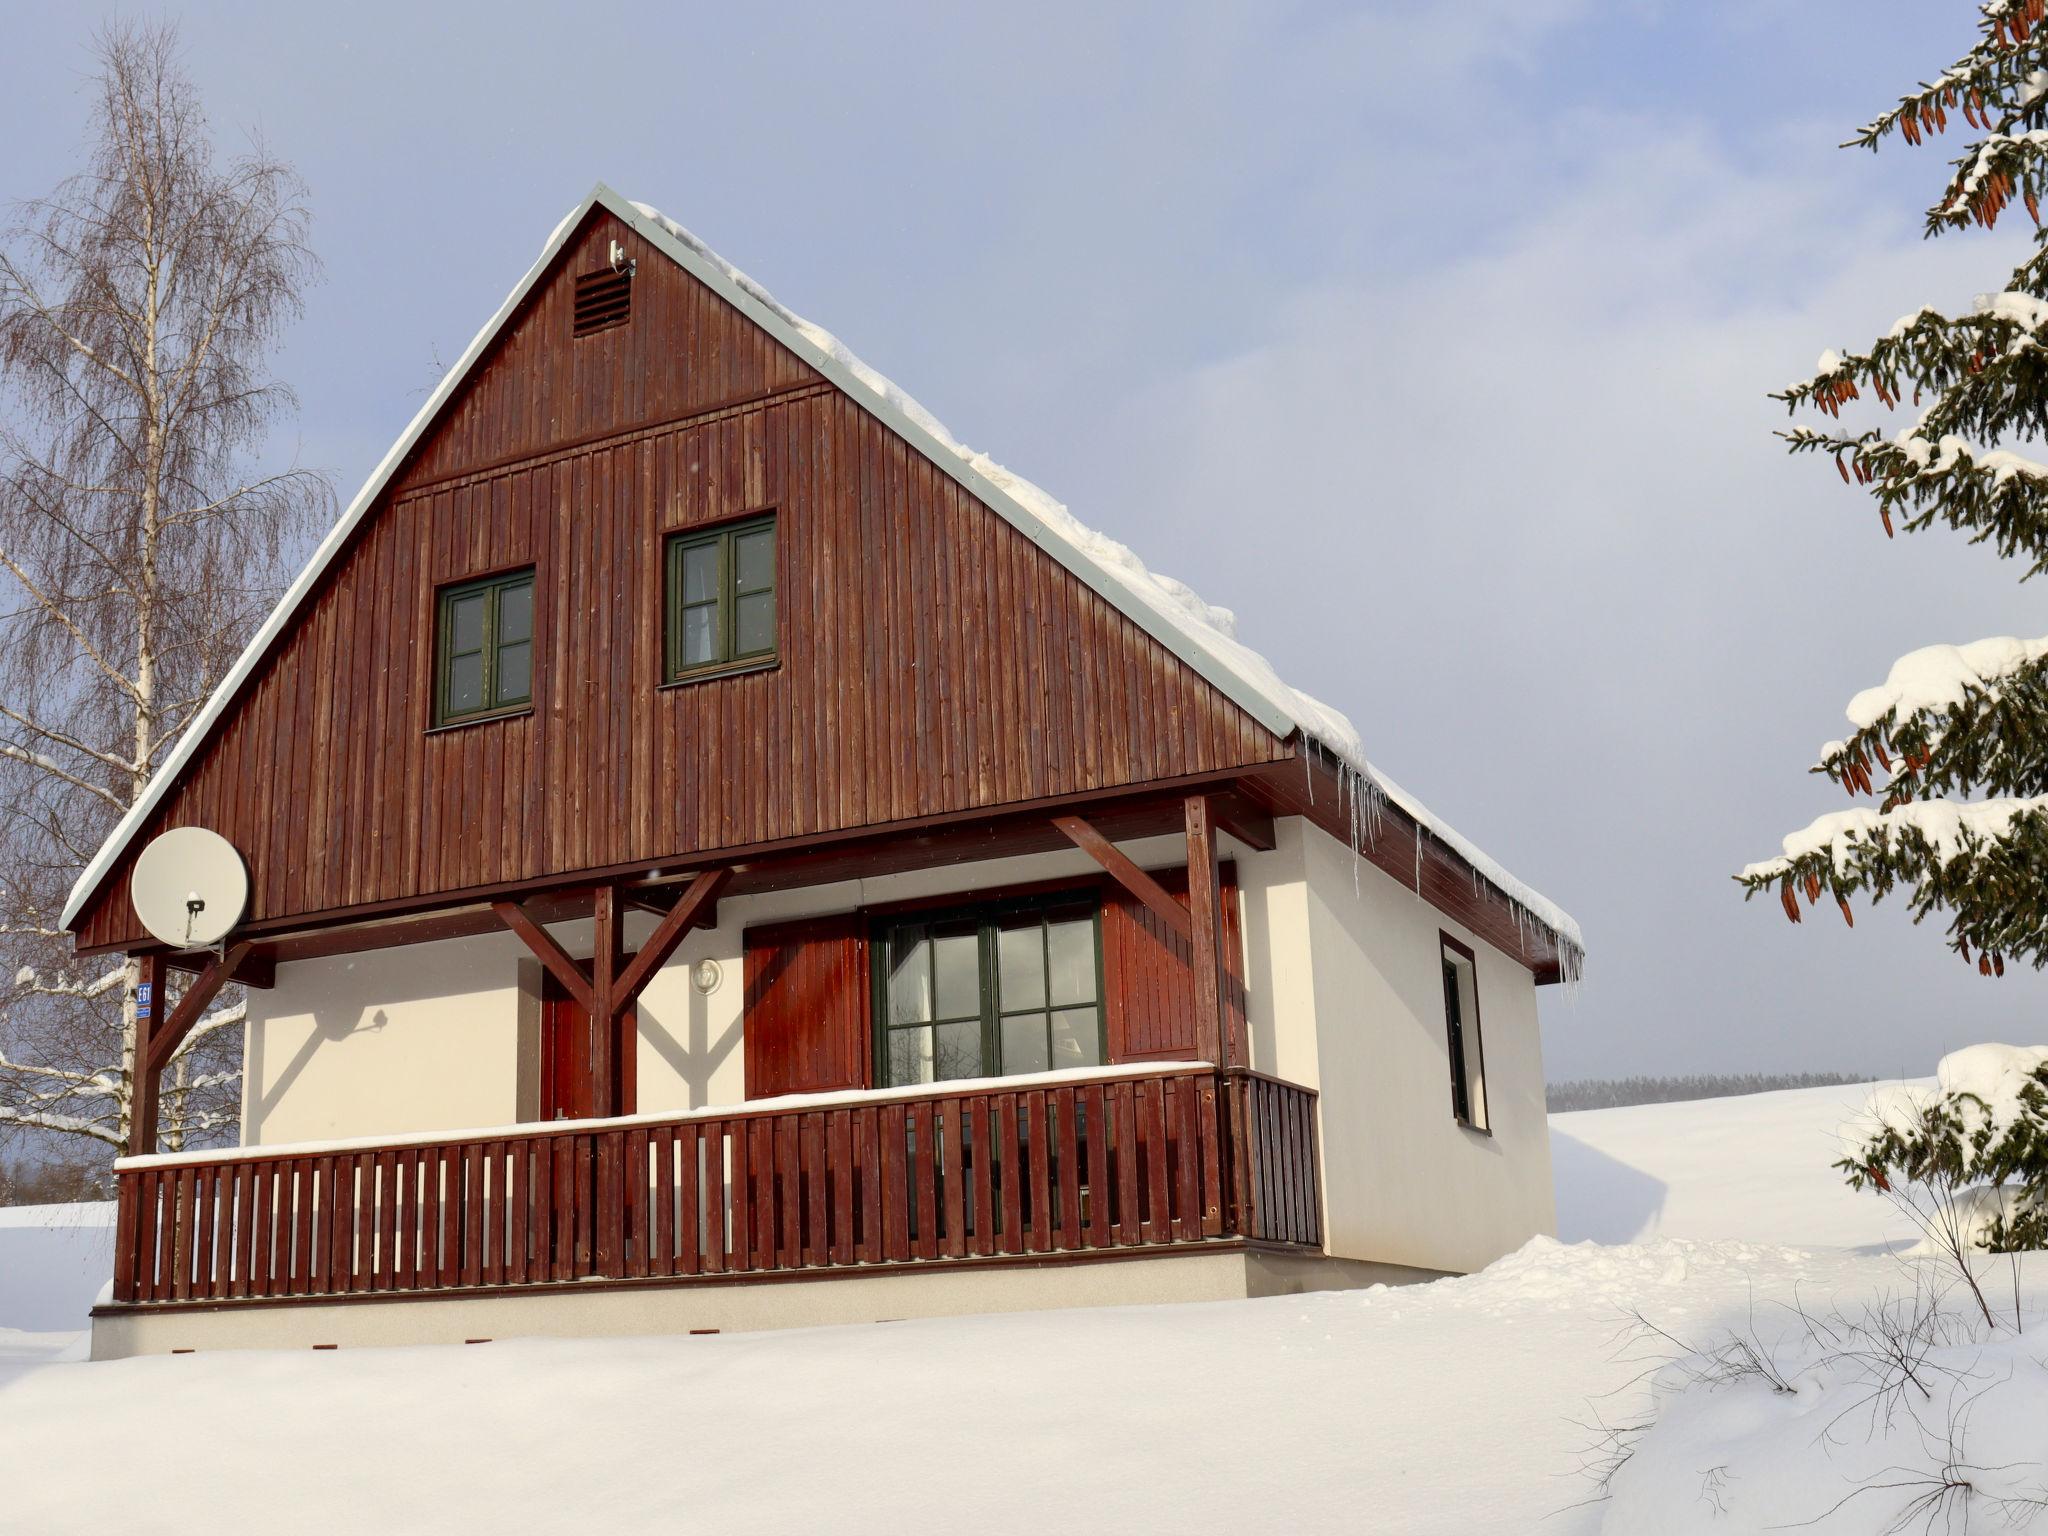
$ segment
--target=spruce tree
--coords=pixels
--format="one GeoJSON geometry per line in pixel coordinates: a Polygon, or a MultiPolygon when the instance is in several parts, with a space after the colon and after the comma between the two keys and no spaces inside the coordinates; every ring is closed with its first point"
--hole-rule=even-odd
{"type": "MultiPolygon", "coordinates": [[[[1933,144],[1954,127],[1970,137],[1926,218],[1927,236],[1993,228],[2016,215],[2033,220],[2031,252],[1998,291],[1980,297],[1967,315],[1924,308],[1903,318],[1862,352],[1824,355],[1814,376],[1774,396],[1809,422],[1782,433],[1793,453],[1831,457],[1844,480],[1869,492],[1887,537],[1944,524],[2024,564],[2022,579],[2048,567],[2048,450],[2014,452],[2048,435],[2048,234],[2040,226],[2048,188],[2048,0],[1989,0],[1970,52],[1853,136],[1848,147],[1933,144]],[[1851,429],[1842,416],[1853,401],[1918,418],[1903,430],[1851,429]]],[[[1751,895],[1775,892],[1792,922],[1827,896],[1853,925],[1852,898],[1902,892],[1918,920],[1947,913],[1950,945],[1984,974],[2002,974],[2009,960],[2048,966],[2048,640],[1999,639],[1931,648],[1900,658],[1886,682],[1851,701],[1849,739],[1826,744],[1816,767],[1858,803],[1785,838],[1785,855],[1749,867],[1738,877],[1751,895]]]]}

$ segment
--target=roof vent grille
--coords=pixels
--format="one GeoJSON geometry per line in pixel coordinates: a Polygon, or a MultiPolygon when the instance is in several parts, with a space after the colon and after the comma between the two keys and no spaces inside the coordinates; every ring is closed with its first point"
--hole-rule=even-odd
{"type": "Polygon", "coordinates": [[[574,291],[573,336],[581,337],[627,323],[630,316],[632,267],[614,270],[610,268],[576,277],[574,291]]]}

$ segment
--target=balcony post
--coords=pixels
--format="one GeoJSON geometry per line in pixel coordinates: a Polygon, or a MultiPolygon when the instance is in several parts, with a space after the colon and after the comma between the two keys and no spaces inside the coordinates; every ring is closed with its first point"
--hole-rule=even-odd
{"type": "Polygon", "coordinates": [[[131,1072],[127,1155],[150,1155],[157,1150],[160,1074],[153,1064],[158,1022],[164,1018],[169,1008],[166,986],[168,968],[162,952],[140,955],[140,989],[135,1005],[135,1028],[131,1072]]]}
{"type": "Polygon", "coordinates": [[[1220,876],[1210,798],[1199,794],[1185,797],[1184,812],[1188,854],[1188,908],[1191,925],[1191,951],[1197,1052],[1205,1059],[1220,1066],[1239,1065],[1227,1032],[1224,1006],[1225,978],[1222,935],[1220,876]]]}

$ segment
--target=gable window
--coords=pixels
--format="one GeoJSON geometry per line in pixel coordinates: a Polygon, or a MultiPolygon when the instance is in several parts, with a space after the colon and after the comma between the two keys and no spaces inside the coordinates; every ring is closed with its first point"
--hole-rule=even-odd
{"type": "Polygon", "coordinates": [[[667,544],[666,677],[671,682],[714,672],[748,668],[774,661],[777,651],[776,526],[773,514],[706,531],[673,534],[667,544]]]}
{"type": "Polygon", "coordinates": [[[1440,946],[1453,1115],[1459,1123],[1475,1130],[1490,1130],[1474,951],[1454,939],[1442,934],[1440,946]]]}
{"type": "Polygon", "coordinates": [[[1103,1055],[1098,901],[1068,896],[937,915],[921,914],[885,923],[875,933],[877,1084],[891,1086],[1102,1065],[1103,1055]]]}
{"type": "Polygon", "coordinates": [[[530,568],[445,588],[439,594],[434,725],[441,726],[528,710],[532,702],[533,599],[534,571],[530,568]]]}

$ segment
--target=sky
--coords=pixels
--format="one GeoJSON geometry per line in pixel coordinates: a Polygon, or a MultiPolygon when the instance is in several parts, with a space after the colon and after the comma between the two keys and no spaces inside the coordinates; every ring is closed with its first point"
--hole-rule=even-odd
{"type": "MultiPolygon", "coordinates": [[[[1790,927],[1774,900],[1745,903],[1730,875],[1842,797],[1806,770],[1854,694],[1915,646],[2041,629],[2039,597],[1988,552],[1945,533],[1886,542],[1870,502],[1771,437],[1786,418],[1766,394],[1926,301],[1955,306],[2002,282],[2018,236],[1920,238],[1943,151],[1844,152],[1846,133],[1969,45],[1968,0],[1395,0],[1371,5],[1042,4],[1026,7],[352,3],[335,7],[189,3],[173,13],[223,145],[258,136],[307,180],[325,274],[276,362],[301,403],[282,440],[349,498],[571,205],[598,179],[660,207],[912,392],[952,429],[1219,604],[1291,682],[1352,715],[1376,764],[1582,922],[1591,952],[1584,986],[1543,996],[1549,1075],[1815,1070],[1926,1074],[1940,1052],[1980,1039],[2040,1040],[2048,981],[2032,972],[1983,981],[1894,904],[1790,927]]],[[[13,4],[0,57],[0,201],[44,193],[79,160],[91,11],[13,4]]]]}

